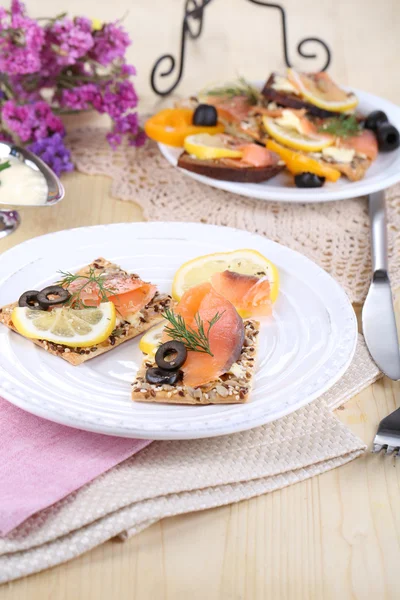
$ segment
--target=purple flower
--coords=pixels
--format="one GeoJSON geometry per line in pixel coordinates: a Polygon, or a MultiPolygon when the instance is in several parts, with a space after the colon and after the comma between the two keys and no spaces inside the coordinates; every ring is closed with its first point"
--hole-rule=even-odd
{"type": "Polygon", "coordinates": [[[18,0],[12,0],[11,7],[11,14],[9,20],[6,12],[2,8],[0,14],[0,30],[1,34],[0,41],[0,71],[9,74],[22,74],[33,73],[40,70],[40,54],[44,40],[44,32],[37,22],[29,18],[25,14],[24,5],[18,0]]]}
{"type": "Polygon", "coordinates": [[[104,66],[111,64],[116,59],[122,59],[124,56],[127,48],[131,42],[128,33],[120,26],[115,23],[104,24],[100,30],[93,32],[93,36],[94,44],[89,53],[89,57],[104,66]]]}
{"type": "Polygon", "coordinates": [[[85,17],[75,17],[74,19],[74,23],[76,27],[77,27],[82,31],[87,33],[92,34],[92,24],[91,20],[85,17]]]}
{"type": "Polygon", "coordinates": [[[92,107],[99,112],[109,114],[114,120],[119,119],[125,114],[137,106],[138,98],[132,83],[128,80],[113,81],[111,80],[103,84],[88,83],[71,89],[62,89],[57,95],[57,99],[61,107],[67,107],[76,110],[84,110],[92,107]]]}
{"type": "Polygon", "coordinates": [[[101,95],[98,86],[92,83],[88,83],[72,89],[63,89],[57,96],[60,106],[70,108],[74,110],[85,110],[91,107],[95,103],[100,103],[101,95]]]}
{"type": "Polygon", "coordinates": [[[10,75],[8,78],[12,89],[14,97],[18,99],[19,102],[35,102],[41,100],[40,92],[38,88],[29,89],[24,85],[26,81],[26,76],[22,75],[10,75]]]}
{"type": "Polygon", "coordinates": [[[23,3],[19,0],[12,0],[11,5],[11,15],[14,16],[24,15],[26,11],[25,12],[25,7],[23,3]]]}
{"type": "Polygon", "coordinates": [[[56,133],[49,137],[41,139],[28,146],[28,149],[38,155],[58,176],[63,172],[73,171],[74,166],[71,160],[71,155],[69,150],[65,147],[63,137],[58,133],[56,133]]]}
{"type": "Polygon", "coordinates": [[[13,141],[11,136],[7,133],[3,131],[0,130],[0,141],[12,142],[13,141]]]}
{"type": "Polygon", "coordinates": [[[115,120],[113,129],[106,137],[111,146],[115,149],[122,142],[122,136],[127,136],[128,144],[132,146],[140,146],[144,144],[146,137],[144,133],[139,126],[138,115],[135,113],[129,113],[115,120]]]}
{"type": "Polygon", "coordinates": [[[9,100],[3,104],[1,116],[2,121],[9,131],[19,137],[22,142],[26,142],[32,140],[38,140],[57,132],[64,133],[64,127],[61,120],[53,114],[50,106],[43,100],[29,104],[19,105],[13,100],[9,100]]]}
{"type": "Polygon", "coordinates": [[[12,0],[9,12],[0,6],[0,68],[5,86],[0,94],[0,136],[10,136],[20,142],[30,143],[58,171],[72,169],[69,154],[62,142],[64,128],[60,119],[53,112],[50,106],[56,103],[62,107],[79,111],[91,108],[112,118],[113,126],[108,136],[110,144],[115,148],[126,138],[130,145],[141,145],[146,138],[138,123],[138,118],[134,111],[139,100],[129,77],[136,74],[135,68],[125,62],[126,51],[131,42],[129,36],[119,22],[105,24],[99,29],[95,23],[85,17],[48,19],[43,25],[27,16],[24,3],[20,0],[12,0]],[[48,88],[49,96],[48,103],[41,98],[43,88],[48,88]]]}
{"type": "Polygon", "coordinates": [[[101,113],[108,113],[114,120],[119,118],[127,112],[137,106],[138,100],[133,84],[128,80],[124,80],[122,81],[109,81],[105,86],[101,97],[96,97],[93,105],[96,110],[101,113]]]}
{"type": "Polygon", "coordinates": [[[109,132],[106,136],[106,138],[110,145],[115,151],[122,142],[122,136],[119,134],[111,132],[109,132]]]}
{"type": "Polygon", "coordinates": [[[137,72],[135,67],[133,65],[123,64],[121,67],[121,75],[124,76],[128,77],[132,75],[136,75],[137,72]]]}
{"type": "Polygon", "coordinates": [[[10,131],[18,136],[22,141],[26,141],[30,139],[32,131],[30,126],[29,111],[28,105],[18,105],[12,100],[5,102],[2,108],[1,118],[3,123],[10,131]]]}
{"type": "Polygon", "coordinates": [[[43,70],[45,74],[53,74],[66,66],[75,64],[77,60],[83,57],[94,44],[91,32],[90,21],[84,18],[76,18],[73,21],[64,17],[62,20],[57,20],[45,28],[45,42],[42,54],[43,70]]]}

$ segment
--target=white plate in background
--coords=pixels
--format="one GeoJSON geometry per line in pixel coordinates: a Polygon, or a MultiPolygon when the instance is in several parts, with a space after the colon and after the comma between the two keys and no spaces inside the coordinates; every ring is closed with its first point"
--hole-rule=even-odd
{"type": "MultiPolygon", "coordinates": [[[[326,182],[322,188],[308,189],[303,189],[295,187],[292,176],[286,170],[268,181],[260,183],[241,183],[217,180],[182,169],[181,172],[190,177],[207,185],[247,197],[268,201],[305,203],[314,202],[322,202],[345,199],[363,196],[388,187],[400,181],[400,148],[394,151],[385,153],[381,152],[366,173],[365,177],[361,181],[352,182],[343,176],[335,183],[326,182]]],[[[357,112],[366,115],[375,110],[383,110],[387,115],[391,123],[400,131],[400,107],[377,96],[354,89],[353,91],[359,99],[357,112]]],[[[169,163],[176,167],[178,158],[184,149],[159,144],[160,150],[169,163]]],[[[261,83],[257,83],[258,87],[261,87],[261,83]]]]}

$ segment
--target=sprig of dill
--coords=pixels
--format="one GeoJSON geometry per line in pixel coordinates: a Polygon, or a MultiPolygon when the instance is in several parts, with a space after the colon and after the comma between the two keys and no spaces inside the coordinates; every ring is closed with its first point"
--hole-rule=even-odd
{"type": "Polygon", "coordinates": [[[228,98],[232,98],[236,96],[246,96],[248,100],[251,105],[256,105],[259,101],[261,97],[261,94],[259,90],[253,86],[242,77],[239,77],[237,82],[232,82],[220,87],[213,88],[206,91],[206,94],[210,96],[223,96],[228,98]]]}
{"type": "Polygon", "coordinates": [[[82,286],[72,293],[71,297],[68,302],[71,306],[75,306],[81,308],[87,308],[81,298],[82,291],[90,284],[95,284],[98,286],[98,290],[101,302],[108,302],[108,295],[115,295],[115,291],[111,288],[106,287],[104,278],[100,275],[96,275],[96,272],[94,268],[90,268],[88,275],[79,275],[68,272],[58,271],[58,273],[63,277],[56,283],[59,285],[67,289],[74,282],[78,280],[82,280],[82,286]]]}
{"type": "Polygon", "coordinates": [[[330,118],[322,124],[322,126],[318,129],[322,132],[329,133],[335,135],[339,137],[348,137],[357,135],[361,132],[362,128],[354,115],[346,116],[348,115],[340,115],[342,116],[330,118]]]}
{"type": "Polygon", "coordinates": [[[214,356],[210,348],[209,334],[211,329],[219,320],[223,315],[225,311],[221,313],[217,312],[212,319],[208,321],[208,332],[205,331],[204,322],[197,312],[194,318],[197,327],[197,331],[186,324],[182,316],[173,312],[172,310],[168,309],[163,313],[163,317],[171,324],[163,330],[173,339],[182,342],[188,350],[204,353],[214,356]]]}
{"type": "MultiPolygon", "coordinates": [[[[7,169],[11,167],[11,165],[9,161],[7,161],[3,163],[0,163],[0,172],[7,169]]],[[[1,181],[0,183],[1,185],[1,181]]]]}

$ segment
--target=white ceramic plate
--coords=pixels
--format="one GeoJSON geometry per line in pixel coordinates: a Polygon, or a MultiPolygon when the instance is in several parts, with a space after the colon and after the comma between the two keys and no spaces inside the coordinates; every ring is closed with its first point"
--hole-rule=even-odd
{"type": "Polygon", "coordinates": [[[345,293],[328,274],[302,255],[259,236],[229,228],[187,223],[129,223],[89,227],[53,233],[27,241],[0,256],[0,306],[14,301],[26,289],[40,289],[56,280],[58,269],[74,271],[98,257],[103,256],[157,284],[162,292],[169,292],[174,273],[182,262],[202,254],[245,247],[257,249],[278,265],[281,275],[281,290],[272,317],[263,320],[255,386],[249,402],[243,405],[208,406],[179,406],[133,403],[130,398],[130,385],[141,361],[138,340],[133,340],[76,368],[49,354],[15,333],[0,325],[0,396],[36,415],[74,427],[119,436],[158,439],[187,439],[221,435],[251,428],[279,418],[308,403],[330,388],[344,373],[351,361],[356,346],[357,328],[354,312],[345,293]]]}
{"type": "MultiPolygon", "coordinates": [[[[386,188],[400,181],[400,148],[392,152],[386,153],[380,153],[377,159],[368,170],[363,180],[356,182],[351,182],[342,176],[337,183],[326,183],[322,188],[312,189],[301,189],[294,186],[292,176],[286,172],[282,173],[268,181],[259,184],[249,183],[238,183],[226,181],[220,181],[181,169],[182,173],[205,184],[237,194],[257,199],[271,201],[304,203],[313,202],[323,202],[358,197],[386,188]]],[[[367,114],[374,110],[383,110],[387,115],[391,123],[400,131],[400,107],[386,100],[368,93],[353,89],[359,99],[358,111],[363,114],[367,114]]],[[[171,165],[175,166],[182,149],[159,144],[161,152],[171,165]]]]}

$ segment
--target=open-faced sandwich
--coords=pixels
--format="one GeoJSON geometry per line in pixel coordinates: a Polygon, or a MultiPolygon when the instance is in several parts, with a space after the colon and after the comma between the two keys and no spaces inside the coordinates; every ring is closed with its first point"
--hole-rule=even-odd
{"type": "Polygon", "coordinates": [[[216,179],[233,181],[238,182],[257,183],[268,180],[284,169],[284,165],[277,154],[260,145],[226,133],[216,134],[217,135],[201,134],[193,135],[186,138],[184,142],[185,150],[178,159],[178,166],[187,170],[216,179]]]}
{"type": "Polygon", "coordinates": [[[400,144],[399,131],[388,122],[388,116],[379,109],[367,115],[357,113],[358,100],[355,94],[347,91],[335,83],[327,73],[301,73],[289,68],[286,74],[272,73],[261,90],[241,79],[236,83],[208,89],[185,101],[167,113],[162,110],[164,122],[160,127],[160,113],[147,122],[145,128],[148,135],[157,141],[182,147],[184,150],[178,160],[178,167],[213,178],[243,182],[261,182],[271,178],[285,168],[294,175],[293,183],[299,187],[321,187],[326,181],[335,182],[343,175],[352,182],[362,179],[380,151],[385,152],[397,149],[400,144]]]}
{"type": "Polygon", "coordinates": [[[279,284],[276,267],[255,251],[241,250],[231,253],[222,253],[199,257],[182,266],[176,274],[173,285],[173,296],[179,303],[163,313],[164,322],[144,335],[139,345],[145,355],[142,365],[133,384],[132,399],[136,401],[182,404],[202,404],[243,403],[249,399],[256,369],[257,345],[261,323],[251,317],[262,317],[271,315],[273,301],[277,298],[279,284]],[[201,282],[193,286],[194,280],[201,282]]]}
{"type": "Polygon", "coordinates": [[[32,290],[24,292],[18,302],[0,308],[0,322],[25,337],[48,352],[64,359],[73,365],[78,365],[110,350],[122,343],[144,332],[157,323],[162,320],[161,312],[170,308],[172,300],[170,296],[159,293],[155,285],[142,281],[138,275],[128,273],[116,265],[103,258],[99,258],[75,274],[69,273],[60,273],[60,281],[40,291],[32,290]]]}

